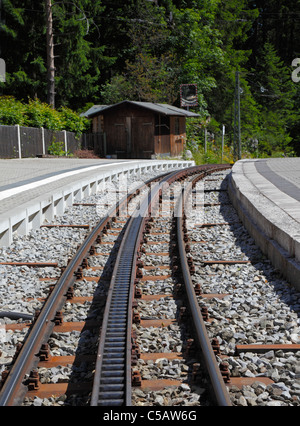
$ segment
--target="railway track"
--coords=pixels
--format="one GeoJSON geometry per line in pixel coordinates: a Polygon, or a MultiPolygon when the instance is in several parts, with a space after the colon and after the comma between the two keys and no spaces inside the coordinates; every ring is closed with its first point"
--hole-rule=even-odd
{"type": "Polygon", "coordinates": [[[193,282],[199,286],[197,298],[205,320],[208,336],[213,345],[233,405],[250,406],[286,406],[299,405],[299,368],[300,364],[299,293],[289,285],[261,252],[240,221],[238,216],[231,204],[227,189],[229,180],[216,174],[207,180],[205,192],[205,210],[203,220],[189,229],[189,237],[198,241],[191,251],[196,272],[193,276],[193,282]]]}
{"type": "MultiPolygon", "coordinates": [[[[66,332],[79,333],[85,329],[98,328],[98,335],[101,323],[93,321],[79,322],[71,321],[64,323],[62,309],[67,310],[65,304],[67,300],[76,303],[73,298],[74,287],[81,281],[90,282],[98,282],[100,275],[99,287],[103,287],[97,300],[93,300],[89,310],[93,310],[93,305],[100,305],[100,312],[105,293],[105,280],[110,273],[110,263],[107,268],[106,275],[102,274],[103,266],[95,266],[90,268],[92,272],[85,277],[83,275],[83,269],[88,267],[87,259],[94,255],[97,260],[101,258],[97,256],[95,245],[100,244],[102,239],[109,234],[111,226],[123,209],[127,210],[127,204],[134,196],[138,196],[143,187],[123,198],[117,205],[111,208],[108,213],[88,234],[76,253],[71,259],[56,282],[54,278],[50,278],[54,285],[49,286],[50,291],[43,306],[31,322],[9,325],[5,325],[6,332],[18,329],[25,330],[24,342],[18,345],[14,361],[10,367],[2,372],[1,405],[21,405],[26,391],[39,391],[39,395],[46,396],[64,393],[73,388],[65,383],[61,386],[53,386],[40,384],[37,368],[40,362],[47,362],[48,366],[60,364],[65,365],[76,361],[75,353],[68,357],[55,359],[50,355],[51,341],[53,347],[53,337],[49,337],[53,331],[58,334],[66,332]],[[48,341],[50,338],[50,346],[48,341]]],[[[57,267],[57,263],[38,264],[26,262],[27,267],[38,267],[42,266],[57,267]]],[[[106,242],[111,249],[114,244],[114,236],[103,243],[104,248],[106,242]]],[[[24,262],[2,262],[2,264],[8,263],[12,266],[24,266],[24,262]]],[[[89,355],[83,362],[90,362],[89,355]]],[[[74,389],[85,387],[75,385],[74,389]]],[[[90,382],[86,388],[89,390],[90,382]]],[[[121,228],[124,224],[120,221],[121,228]]],[[[88,311],[85,316],[89,317],[88,311]]],[[[119,228],[118,233],[123,230],[119,228]]]]}
{"type": "MultiPolygon", "coordinates": [[[[251,345],[242,344],[237,339],[252,327],[250,319],[258,310],[253,301],[247,325],[238,326],[234,323],[238,313],[232,314],[233,297],[240,297],[236,285],[230,286],[230,281],[238,281],[248,268],[262,281],[262,268],[261,255],[252,243],[251,256],[232,247],[250,240],[243,232],[240,243],[237,234],[240,226],[235,212],[231,211],[224,186],[227,166],[205,166],[172,173],[150,183],[152,189],[141,188],[129,197],[134,206],[128,215],[127,206],[128,200],[124,198],[89,234],[63,271],[34,321],[20,316],[17,322],[6,326],[6,330],[26,330],[24,342],[18,348],[14,361],[3,374],[0,405],[34,405],[35,400],[51,399],[49,405],[102,405],[106,406],[155,405],[275,405],[279,402],[298,406],[297,366],[294,373],[293,390],[289,392],[274,385],[281,383],[274,372],[283,359],[281,352],[294,353],[297,365],[299,347],[295,342],[296,324],[290,334],[294,340],[281,338],[275,346],[261,344],[266,333],[271,341],[271,331],[261,334],[257,345],[252,337],[251,345]],[[64,341],[64,333],[80,335],[83,344],[69,354],[67,345],[64,341]],[[72,310],[75,305],[82,307],[82,322],[72,321],[72,310]],[[230,245],[220,257],[219,244],[224,244],[231,232],[230,245]],[[53,383],[49,371],[59,368],[58,383],[53,383]],[[85,297],[84,285],[92,285],[94,294],[85,297]],[[266,367],[265,354],[267,352],[270,371],[266,367]],[[222,281],[229,284],[224,293],[222,281]],[[90,365],[89,371],[83,370],[82,365],[90,365]],[[68,369],[69,379],[61,373],[68,369]],[[273,355],[275,366],[269,361],[273,355]],[[67,350],[61,355],[61,347],[67,350]],[[200,184],[201,190],[194,189],[200,184]],[[219,180],[217,187],[214,180],[219,180]]],[[[292,387],[292,378],[283,385],[292,387]]]]}
{"type": "MultiPolygon", "coordinates": [[[[160,181],[152,190],[149,196],[145,198],[139,207],[139,212],[130,219],[120,249],[120,253],[113,272],[104,319],[104,326],[102,330],[97,358],[98,362],[96,368],[91,405],[131,405],[131,383],[141,382],[139,376],[131,373],[131,361],[132,347],[137,345],[132,343],[132,335],[131,326],[133,319],[132,311],[134,283],[139,277],[140,273],[138,266],[140,256],[139,252],[146,226],[151,218],[157,214],[159,200],[163,195],[165,183],[168,188],[180,178],[186,178],[184,173],[175,172],[160,181]]],[[[199,168],[190,170],[191,174],[196,172],[199,168]]],[[[183,238],[183,234],[177,236],[179,241],[183,238]]],[[[189,266],[182,264],[182,270],[189,266]]],[[[218,382],[222,382],[221,374],[218,382]]],[[[217,365],[213,371],[218,371],[217,365]]],[[[224,395],[228,392],[223,389],[224,395]]]]}
{"type": "MultiPolygon", "coordinates": [[[[124,346],[124,337],[119,341],[119,329],[122,314],[127,330],[131,321],[132,306],[126,298],[132,298],[132,287],[131,283],[135,281],[137,252],[143,233],[143,226],[149,218],[148,214],[152,208],[148,201],[155,202],[162,194],[162,187],[165,182],[171,183],[179,178],[184,178],[184,172],[179,172],[166,177],[151,190],[151,196],[144,198],[139,207],[139,214],[131,217],[125,227],[125,235],[121,243],[121,254],[117,256],[108,293],[101,332],[99,351],[97,358],[95,378],[91,400],[93,405],[101,404],[101,397],[105,404],[123,404],[130,405],[131,394],[129,391],[131,383],[131,369],[127,363],[132,350],[131,345],[131,336],[126,336],[124,346]],[[113,382],[103,379],[102,368],[106,371],[111,369],[112,365],[111,353],[105,356],[101,355],[102,345],[106,352],[111,346],[116,347],[116,338],[118,347],[117,352],[113,354],[118,365],[122,359],[124,372],[123,380],[128,388],[126,393],[115,390],[118,385],[115,381],[120,381],[120,374],[113,378],[113,382]],[[125,285],[130,288],[124,289],[125,301],[118,299],[124,291],[119,288],[125,285]],[[123,307],[123,313],[112,313],[113,309],[120,308],[121,303],[123,307]],[[110,329],[111,324],[117,324],[117,328],[110,329]],[[112,401],[112,396],[117,396],[116,401],[112,401]],[[119,290],[114,294],[114,286],[119,290]],[[117,314],[117,322],[113,316],[117,314]],[[104,358],[108,358],[108,366],[104,358]]],[[[88,263],[87,258],[95,252],[94,244],[100,244],[103,234],[110,228],[112,223],[119,214],[116,207],[114,212],[110,211],[109,215],[98,224],[88,235],[76,254],[70,261],[47,298],[45,304],[33,322],[28,325],[30,330],[23,344],[19,346],[17,355],[10,370],[2,373],[2,385],[0,400],[0,405],[20,405],[26,395],[36,391],[41,396],[53,394],[58,391],[58,386],[51,388],[50,384],[39,384],[39,374],[37,368],[40,363],[50,362],[61,363],[62,359],[52,360],[49,344],[55,326],[64,328],[62,310],[67,300],[72,298],[74,283],[79,279],[83,278],[82,267],[87,267],[88,263]]],[[[74,320],[67,326],[74,331],[74,320]]],[[[95,324],[85,324],[84,328],[96,327],[95,324]]],[[[83,325],[81,324],[77,327],[82,330],[83,325]]],[[[77,387],[84,387],[81,382],[77,387]]],[[[63,389],[67,392],[65,383],[63,389]]],[[[16,326],[23,328],[23,324],[16,326]]],[[[194,173],[196,169],[188,172],[194,173]]]]}

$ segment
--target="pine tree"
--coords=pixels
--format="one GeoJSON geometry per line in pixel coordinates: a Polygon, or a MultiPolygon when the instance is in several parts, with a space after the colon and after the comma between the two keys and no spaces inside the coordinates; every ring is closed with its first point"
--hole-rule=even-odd
{"type": "Polygon", "coordinates": [[[291,71],[280,58],[274,47],[271,43],[266,43],[260,50],[258,58],[259,60],[252,81],[253,94],[261,106],[261,114],[260,118],[262,131],[261,138],[261,144],[263,144],[267,153],[270,154],[275,151],[281,150],[285,153],[289,153],[289,145],[292,139],[289,133],[290,128],[299,119],[299,115],[295,110],[295,103],[296,87],[291,78],[291,71]]]}
{"type": "MultiPolygon", "coordinates": [[[[98,84],[101,66],[105,67],[107,60],[103,55],[104,48],[99,38],[99,26],[96,21],[103,8],[100,1],[79,0],[69,1],[65,0],[57,1],[53,0],[52,5],[56,101],[57,105],[66,105],[77,109],[97,95],[99,88],[98,84]]],[[[45,0],[15,0],[13,5],[9,0],[4,0],[1,30],[2,57],[6,60],[7,70],[7,82],[2,86],[3,94],[12,95],[19,99],[25,100],[37,97],[43,101],[47,101],[47,53],[45,0]]]]}
{"type": "Polygon", "coordinates": [[[87,0],[75,1],[64,1],[58,1],[53,3],[54,31],[55,53],[56,81],[57,90],[56,97],[59,105],[66,105],[76,109],[92,99],[96,96],[99,90],[98,82],[101,70],[101,66],[105,67],[105,61],[103,58],[103,46],[98,42],[99,28],[96,22],[96,19],[103,9],[100,1],[96,1],[92,2],[87,0]]]}
{"type": "Polygon", "coordinates": [[[2,1],[2,20],[0,29],[1,33],[1,56],[6,62],[6,83],[2,85],[2,94],[13,95],[26,101],[28,97],[33,98],[38,96],[45,99],[46,93],[45,75],[46,71],[46,55],[45,26],[40,22],[44,23],[44,13],[43,2],[30,0],[16,0],[12,2],[9,0],[2,1]]]}

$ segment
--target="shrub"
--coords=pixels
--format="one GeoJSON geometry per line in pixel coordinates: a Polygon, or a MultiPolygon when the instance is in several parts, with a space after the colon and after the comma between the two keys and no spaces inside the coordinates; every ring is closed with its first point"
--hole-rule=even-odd
{"type": "Polygon", "coordinates": [[[83,133],[83,132],[88,130],[89,126],[90,125],[89,120],[84,117],[81,117],[76,113],[70,109],[66,107],[62,107],[59,111],[60,116],[63,127],[63,129],[68,131],[73,132],[78,136],[83,133]]]}
{"type": "Polygon", "coordinates": [[[0,99],[0,124],[5,125],[13,125],[17,124],[24,125],[24,119],[25,107],[21,102],[17,101],[12,97],[8,96],[2,96],[0,99]]]}
{"type": "Polygon", "coordinates": [[[29,104],[25,105],[26,123],[27,127],[43,127],[55,131],[62,130],[62,122],[59,114],[56,110],[51,108],[48,104],[41,102],[37,99],[33,100],[29,100],[29,104]]]}
{"type": "Polygon", "coordinates": [[[32,127],[43,127],[47,129],[55,131],[66,130],[75,133],[78,138],[82,133],[88,129],[89,123],[90,121],[68,108],[63,107],[58,110],[51,108],[48,104],[44,103],[37,99],[29,100],[26,105],[12,97],[1,96],[0,99],[0,124],[5,125],[14,125],[18,124],[23,126],[32,127]]]}
{"type": "Polygon", "coordinates": [[[48,148],[48,152],[50,155],[63,156],[67,153],[64,150],[64,142],[57,141],[53,141],[49,147],[48,148]]]}

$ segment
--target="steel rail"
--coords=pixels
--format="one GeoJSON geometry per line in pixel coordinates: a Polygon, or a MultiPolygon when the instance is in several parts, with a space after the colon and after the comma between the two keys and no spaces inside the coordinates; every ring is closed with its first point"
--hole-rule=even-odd
{"type": "Polygon", "coordinates": [[[140,245],[145,222],[149,216],[151,207],[158,198],[164,183],[173,181],[178,176],[182,176],[182,171],[177,171],[163,178],[160,182],[156,184],[142,201],[130,219],[120,246],[113,272],[103,319],[103,323],[98,350],[91,401],[91,406],[131,406],[131,339],[132,317],[133,284],[136,277],[136,262],[138,250],[140,245]]]}
{"type": "MultiPolygon", "coordinates": [[[[122,208],[133,195],[138,190],[158,178],[155,178],[140,187],[135,189],[128,197],[125,196],[117,205],[110,209],[106,217],[101,220],[90,232],[77,252],[65,269],[45,303],[39,315],[32,326],[30,331],[15,362],[10,371],[0,392],[0,406],[20,405],[27,390],[26,386],[23,382],[26,375],[31,370],[36,367],[39,361],[38,356],[41,347],[49,338],[54,326],[54,321],[55,314],[63,305],[66,299],[66,295],[68,288],[72,286],[75,280],[75,274],[82,263],[83,259],[88,255],[90,249],[112,217],[117,215],[117,211],[122,208]]],[[[188,169],[184,169],[178,172],[171,172],[166,175],[162,182],[166,181],[171,182],[182,176],[193,174],[197,170],[197,166],[188,169]]],[[[127,359],[131,351],[130,343],[131,339],[127,336],[127,350],[126,348],[127,359]]],[[[145,219],[139,222],[135,222],[141,236],[142,223],[145,219]]],[[[131,280],[134,281],[135,273],[134,267],[132,264],[131,276],[131,280]]],[[[128,373],[130,370],[127,366],[127,371],[126,382],[132,383],[128,373]]],[[[128,306],[128,325],[130,320],[131,308],[128,306]]],[[[157,194],[161,188],[161,182],[157,187],[158,188],[157,194]]],[[[138,243],[136,241],[135,250],[136,254],[138,243]]]]}
{"type": "Polygon", "coordinates": [[[135,189],[130,193],[123,197],[116,205],[111,208],[106,216],[91,230],[78,250],[65,269],[42,308],[37,318],[32,326],[19,354],[6,379],[0,393],[0,406],[7,406],[20,405],[27,390],[23,380],[27,374],[36,367],[39,361],[38,355],[42,344],[46,342],[51,335],[54,325],[53,320],[57,311],[61,309],[66,299],[66,293],[68,288],[72,286],[76,279],[75,274],[82,263],[83,259],[87,256],[91,247],[96,241],[101,232],[110,221],[112,217],[116,216],[118,211],[124,207],[129,199],[131,199],[137,191],[139,191],[157,178],[156,177],[135,189]]]}
{"type": "Polygon", "coordinates": [[[214,166],[197,166],[171,173],[160,181],[143,200],[139,208],[130,219],[119,250],[118,257],[113,272],[106,306],[104,314],[102,330],[98,348],[97,357],[91,401],[91,406],[131,406],[131,340],[133,285],[136,277],[136,262],[138,250],[141,243],[144,226],[149,213],[163,190],[165,182],[170,184],[179,179],[187,177],[200,171],[214,169],[214,166]]]}
{"type": "MultiPolygon", "coordinates": [[[[213,389],[216,402],[218,406],[232,406],[230,398],[214,353],[207,333],[206,328],[196,296],[190,274],[187,260],[185,243],[184,240],[183,223],[184,205],[188,196],[191,191],[193,186],[193,181],[188,186],[182,190],[181,196],[177,204],[175,213],[176,217],[176,224],[178,240],[178,246],[182,272],[184,282],[188,300],[198,344],[201,349],[202,355],[206,365],[213,389]]],[[[219,170],[217,167],[212,172],[219,170]]]]}

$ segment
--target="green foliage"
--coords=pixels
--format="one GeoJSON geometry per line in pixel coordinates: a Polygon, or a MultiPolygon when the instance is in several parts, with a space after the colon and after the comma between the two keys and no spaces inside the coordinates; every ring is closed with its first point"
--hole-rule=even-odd
{"type": "Polygon", "coordinates": [[[131,85],[125,77],[121,75],[117,75],[112,78],[111,81],[106,83],[102,88],[101,95],[102,99],[104,99],[106,104],[110,105],[111,104],[117,103],[125,99],[132,99],[131,94],[132,88],[131,90],[131,85]]]}
{"type": "Polygon", "coordinates": [[[14,125],[18,124],[23,126],[32,127],[43,127],[54,131],[65,130],[73,132],[78,136],[88,129],[89,121],[83,117],[80,117],[79,115],[68,108],[62,107],[58,110],[52,109],[48,104],[40,102],[39,100],[29,100],[28,104],[24,104],[12,97],[1,96],[0,99],[0,124],[5,125],[14,125]]]}
{"type": "Polygon", "coordinates": [[[59,117],[60,115],[61,126],[63,129],[68,131],[73,132],[78,136],[84,132],[88,131],[90,124],[89,120],[83,117],[80,117],[77,113],[66,107],[61,107],[58,111],[59,117]]]}
{"type": "Polygon", "coordinates": [[[274,47],[271,43],[265,43],[261,49],[261,56],[266,59],[257,65],[255,74],[251,79],[253,96],[259,104],[260,114],[259,120],[260,124],[260,136],[259,134],[260,148],[271,156],[272,152],[280,151],[286,154],[292,153],[288,146],[292,140],[288,129],[299,120],[299,115],[295,107],[296,86],[291,79],[291,69],[285,65],[278,55],[274,47]]]}
{"type": "MultiPolygon", "coordinates": [[[[110,62],[110,58],[107,60],[103,52],[105,48],[101,43],[99,23],[97,19],[104,9],[100,0],[57,1],[53,0],[52,5],[55,51],[55,69],[56,105],[64,105],[76,110],[90,98],[97,95],[99,87],[100,68],[110,62]]],[[[47,98],[46,88],[47,72],[45,0],[5,0],[0,3],[2,7],[1,14],[2,20],[5,24],[0,24],[1,50],[1,57],[6,60],[7,70],[7,83],[1,87],[3,94],[12,95],[21,100],[38,98],[45,102],[47,98]]]]}
{"type": "MultiPolygon", "coordinates": [[[[226,143],[230,151],[233,147],[235,73],[240,70],[241,94],[241,130],[243,155],[291,155],[295,152],[300,156],[300,86],[291,81],[291,61],[299,56],[300,22],[296,17],[300,14],[300,2],[295,0],[170,0],[147,1],[143,0],[106,1],[100,0],[53,0],[53,14],[56,99],[57,111],[51,111],[44,103],[47,98],[47,78],[45,0],[2,0],[0,29],[1,45],[1,56],[6,62],[6,83],[0,83],[0,93],[9,97],[0,100],[0,122],[4,124],[19,123],[25,125],[43,126],[54,130],[64,128],[80,134],[88,125],[73,110],[82,110],[86,104],[111,104],[126,99],[169,103],[180,107],[179,84],[197,83],[199,106],[194,110],[201,115],[201,124],[187,130],[188,138],[203,147],[203,127],[210,116],[209,130],[218,135],[223,123],[226,127],[226,143]],[[41,99],[27,103],[27,99],[41,99]]],[[[214,161],[212,155],[201,160],[214,161]]]]}
{"type": "Polygon", "coordinates": [[[223,156],[222,154],[221,131],[221,125],[214,119],[207,120],[199,118],[189,118],[187,121],[186,131],[187,137],[187,142],[186,149],[191,151],[194,161],[198,165],[209,163],[230,163],[234,162],[233,151],[231,147],[226,143],[223,149],[223,156]],[[205,150],[205,138],[204,133],[206,128],[207,132],[207,145],[205,150]],[[214,139],[210,140],[213,133],[214,139]]]}
{"type": "Polygon", "coordinates": [[[63,156],[66,154],[66,153],[63,148],[64,148],[64,143],[62,142],[57,141],[53,141],[49,147],[48,148],[48,152],[50,155],[63,156]]]}
{"type": "Polygon", "coordinates": [[[29,103],[25,105],[25,122],[26,126],[31,127],[42,127],[56,131],[61,129],[62,124],[61,120],[60,115],[56,110],[52,109],[49,105],[45,103],[41,103],[39,100],[35,99],[36,100],[29,100],[29,103]]]}
{"type": "Polygon", "coordinates": [[[193,158],[196,165],[207,164],[225,164],[225,163],[229,164],[234,162],[233,151],[227,146],[224,147],[223,155],[222,157],[222,152],[220,147],[214,146],[210,148],[205,151],[203,147],[200,146],[198,149],[192,152],[193,158]]]}
{"type": "Polygon", "coordinates": [[[24,117],[25,107],[20,101],[16,101],[13,97],[6,96],[0,98],[0,124],[5,125],[13,125],[17,124],[24,125],[24,117]]]}

